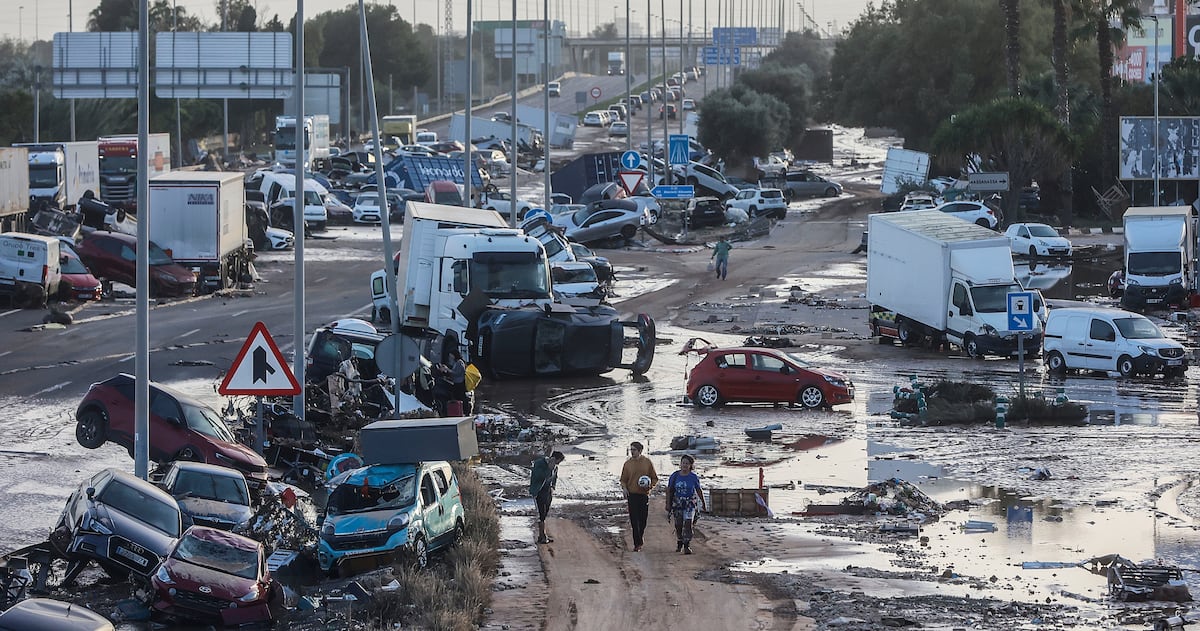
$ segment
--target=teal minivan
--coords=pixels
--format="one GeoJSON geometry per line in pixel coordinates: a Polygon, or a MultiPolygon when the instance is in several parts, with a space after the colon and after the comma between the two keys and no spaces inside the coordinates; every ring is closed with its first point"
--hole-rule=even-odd
{"type": "Polygon", "coordinates": [[[318,562],[323,571],[334,573],[343,561],[374,557],[383,561],[408,560],[422,568],[427,567],[430,553],[454,544],[461,538],[465,520],[458,481],[447,461],[431,461],[412,464],[378,464],[345,472],[333,478],[327,485],[331,489],[318,545],[318,562]]]}

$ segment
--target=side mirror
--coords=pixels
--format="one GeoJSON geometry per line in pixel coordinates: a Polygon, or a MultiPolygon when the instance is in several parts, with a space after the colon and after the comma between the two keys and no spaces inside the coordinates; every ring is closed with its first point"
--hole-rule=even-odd
{"type": "Polygon", "coordinates": [[[90,500],[94,498],[95,492],[95,488],[93,487],[88,487],[85,492],[88,499],[90,500]]]}
{"type": "Polygon", "coordinates": [[[61,255],[59,261],[60,266],[62,265],[66,265],[68,261],[68,256],[64,255],[61,255]]]}

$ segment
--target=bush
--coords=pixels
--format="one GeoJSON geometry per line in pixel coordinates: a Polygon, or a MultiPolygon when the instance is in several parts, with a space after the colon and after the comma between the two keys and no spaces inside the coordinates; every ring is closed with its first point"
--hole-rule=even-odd
{"type": "Polygon", "coordinates": [[[1080,404],[1069,401],[1061,405],[1055,405],[1041,397],[1014,397],[1013,401],[1006,416],[1006,420],[1011,421],[1023,420],[1033,424],[1080,424],[1089,415],[1086,407],[1080,404]]]}

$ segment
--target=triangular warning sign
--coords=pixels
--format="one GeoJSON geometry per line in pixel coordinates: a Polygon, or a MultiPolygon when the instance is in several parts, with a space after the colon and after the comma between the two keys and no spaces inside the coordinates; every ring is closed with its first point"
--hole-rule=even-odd
{"type": "Polygon", "coordinates": [[[645,173],[640,171],[622,171],[618,173],[618,180],[622,188],[625,190],[626,194],[632,196],[641,184],[645,173]]]}
{"type": "Polygon", "coordinates": [[[281,354],[263,322],[257,322],[225,376],[218,390],[221,395],[255,395],[262,396],[299,394],[301,389],[295,377],[281,354]]]}

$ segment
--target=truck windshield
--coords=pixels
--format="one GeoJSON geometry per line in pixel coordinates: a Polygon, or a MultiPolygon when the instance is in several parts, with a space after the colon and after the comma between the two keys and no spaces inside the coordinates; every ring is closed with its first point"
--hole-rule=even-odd
{"type": "MultiPolygon", "coordinates": [[[[295,128],[282,128],[275,131],[275,148],[279,150],[294,150],[296,146],[295,141],[296,132],[295,128]]],[[[305,147],[308,148],[311,144],[308,133],[305,136],[305,147]]]]}
{"type": "Polygon", "coordinates": [[[1131,276],[1164,276],[1181,273],[1183,265],[1181,252],[1132,252],[1128,254],[1127,273],[1131,276]]]}
{"type": "Polygon", "coordinates": [[[137,166],[135,156],[106,156],[100,158],[100,165],[101,171],[107,173],[136,172],[137,166]]]}
{"type": "Polygon", "coordinates": [[[975,310],[980,313],[1007,313],[1007,294],[1011,292],[1019,292],[1023,291],[1022,287],[1015,285],[985,286],[972,287],[970,291],[975,310]]]}
{"type": "Polygon", "coordinates": [[[327,505],[327,515],[334,515],[390,509],[400,509],[412,505],[415,500],[415,475],[409,474],[377,486],[343,483],[330,493],[327,505]]]}
{"type": "Polygon", "coordinates": [[[472,285],[481,289],[491,299],[550,299],[548,271],[540,249],[536,252],[482,252],[475,254],[470,263],[470,276],[472,285]]]}
{"type": "Polygon", "coordinates": [[[38,189],[53,188],[58,185],[58,169],[57,165],[36,165],[29,168],[29,187],[38,189]]]}
{"type": "Polygon", "coordinates": [[[1164,337],[1159,328],[1151,321],[1144,317],[1131,317],[1129,318],[1118,318],[1114,319],[1114,323],[1125,339],[1160,339],[1164,337]]]}

